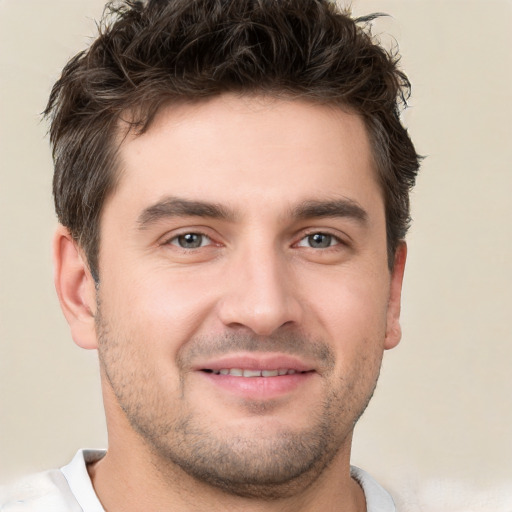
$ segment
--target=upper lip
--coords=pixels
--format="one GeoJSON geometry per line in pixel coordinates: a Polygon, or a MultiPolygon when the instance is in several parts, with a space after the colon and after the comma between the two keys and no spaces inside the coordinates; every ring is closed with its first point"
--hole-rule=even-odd
{"type": "Polygon", "coordinates": [[[233,369],[231,368],[254,370],[274,370],[283,369],[294,370],[297,372],[305,372],[315,370],[313,365],[296,357],[285,354],[257,354],[252,353],[248,354],[228,355],[213,359],[200,362],[194,366],[194,370],[209,370],[218,371],[222,369],[233,369]]]}

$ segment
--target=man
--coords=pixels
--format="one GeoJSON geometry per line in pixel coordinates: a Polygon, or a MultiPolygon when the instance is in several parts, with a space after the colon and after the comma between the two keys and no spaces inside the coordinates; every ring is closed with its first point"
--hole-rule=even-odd
{"type": "Polygon", "coordinates": [[[368,474],[350,465],[351,435],[375,388],[384,350],[398,344],[401,285],[406,256],[405,236],[409,219],[409,193],[418,171],[418,156],[399,118],[398,107],[408,93],[408,79],[396,68],[396,60],[373,42],[369,34],[348,16],[326,0],[153,0],[111,6],[111,13],[91,47],[69,61],[47,104],[55,162],[54,197],[60,224],[54,239],[55,283],[74,341],[83,348],[98,350],[109,439],[108,452],[80,451],[67,467],[34,476],[3,492],[2,510],[103,511],[189,511],[196,510],[393,512],[393,500],[368,474]]]}

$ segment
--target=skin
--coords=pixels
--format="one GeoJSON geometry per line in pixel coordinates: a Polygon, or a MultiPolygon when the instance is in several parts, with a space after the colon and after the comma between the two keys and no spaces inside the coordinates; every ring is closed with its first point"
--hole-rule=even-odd
{"type": "Polygon", "coordinates": [[[405,244],[399,244],[392,272],[388,269],[384,206],[363,121],[354,113],[301,101],[225,95],[207,101],[165,107],[145,134],[127,137],[120,150],[121,176],[115,192],[107,199],[101,217],[100,284],[96,289],[83,255],[63,226],[57,230],[54,247],[57,291],[76,344],[99,351],[110,447],[104,459],[89,468],[93,485],[106,510],[191,510],[298,511],[322,510],[365,511],[364,494],[348,473],[353,426],[364,410],[375,387],[384,350],[394,347],[400,340],[400,293],[406,253],[405,244]],[[245,366],[301,366],[297,375],[283,377],[227,378],[205,370],[245,366]]]}

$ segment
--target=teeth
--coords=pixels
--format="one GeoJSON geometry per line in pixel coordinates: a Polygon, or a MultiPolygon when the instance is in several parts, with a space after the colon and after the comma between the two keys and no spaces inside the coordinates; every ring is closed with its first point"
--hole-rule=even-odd
{"type": "Polygon", "coordinates": [[[257,370],[249,370],[245,369],[244,371],[243,369],[243,376],[246,377],[260,377],[261,375],[261,371],[257,370]]]}
{"type": "Polygon", "coordinates": [[[218,375],[228,375],[238,377],[245,377],[249,378],[254,377],[273,377],[287,375],[292,375],[297,373],[297,371],[293,369],[260,370],[252,370],[246,369],[232,368],[228,369],[213,370],[212,373],[218,375]]]}

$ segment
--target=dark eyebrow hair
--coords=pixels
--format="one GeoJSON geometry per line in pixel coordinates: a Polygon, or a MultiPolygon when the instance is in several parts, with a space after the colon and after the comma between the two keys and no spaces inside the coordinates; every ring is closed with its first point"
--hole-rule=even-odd
{"type": "Polygon", "coordinates": [[[226,220],[233,220],[235,217],[234,212],[225,208],[224,206],[214,203],[190,200],[172,197],[166,197],[166,198],[144,209],[138,217],[138,224],[140,229],[145,229],[150,225],[162,219],[170,217],[186,217],[190,216],[205,217],[226,220]]]}
{"type": "MultiPolygon", "coordinates": [[[[144,209],[139,216],[137,222],[140,229],[145,229],[162,219],[170,217],[204,217],[232,221],[237,217],[234,212],[219,204],[210,202],[190,200],[173,197],[167,197],[144,209]]],[[[294,207],[291,211],[291,218],[303,219],[325,217],[349,217],[366,224],[368,213],[355,201],[344,198],[333,200],[307,200],[294,207]]]]}
{"type": "Polygon", "coordinates": [[[354,219],[364,224],[367,222],[368,216],[367,212],[356,202],[348,198],[329,200],[325,201],[313,200],[304,201],[291,210],[294,218],[305,219],[319,217],[346,217],[354,219]]]}

